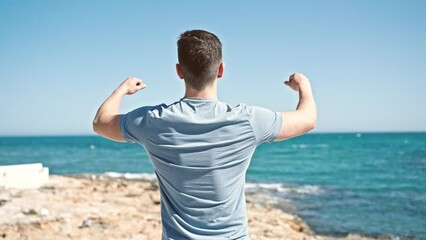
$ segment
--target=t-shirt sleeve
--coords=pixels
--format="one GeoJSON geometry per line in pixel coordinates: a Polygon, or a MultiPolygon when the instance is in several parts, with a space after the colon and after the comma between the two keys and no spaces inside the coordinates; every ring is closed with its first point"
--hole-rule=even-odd
{"type": "Polygon", "coordinates": [[[142,143],[145,129],[144,128],[144,120],[146,116],[153,107],[141,107],[121,116],[120,121],[120,129],[123,139],[130,143],[142,143]]]}
{"type": "Polygon", "coordinates": [[[252,106],[247,107],[249,116],[249,120],[254,132],[256,139],[258,145],[264,142],[271,142],[275,140],[278,136],[281,130],[282,120],[282,116],[279,112],[275,112],[265,108],[252,106]]]}

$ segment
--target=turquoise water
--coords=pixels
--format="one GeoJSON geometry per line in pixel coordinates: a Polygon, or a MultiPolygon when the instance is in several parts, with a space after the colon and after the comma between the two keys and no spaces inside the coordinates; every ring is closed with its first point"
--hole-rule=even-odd
{"type": "MultiPolygon", "coordinates": [[[[298,214],[316,233],[331,235],[344,235],[348,233],[361,233],[375,236],[380,235],[398,236],[402,238],[426,239],[426,133],[315,133],[294,138],[286,141],[262,145],[257,149],[247,173],[248,191],[260,192],[277,201],[278,206],[298,214]],[[289,200],[292,207],[288,205],[289,200]]],[[[0,165],[40,162],[49,167],[51,174],[96,173],[112,172],[131,173],[153,173],[152,165],[143,149],[137,145],[117,143],[93,136],[79,137],[0,137],[0,165]]]]}

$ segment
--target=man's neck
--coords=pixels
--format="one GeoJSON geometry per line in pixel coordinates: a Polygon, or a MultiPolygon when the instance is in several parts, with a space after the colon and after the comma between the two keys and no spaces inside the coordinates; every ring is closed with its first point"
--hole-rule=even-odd
{"type": "Polygon", "coordinates": [[[195,90],[187,86],[186,87],[185,93],[185,97],[190,98],[201,98],[214,99],[218,99],[217,92],[217,86],[218,85],[214,84],[210,86],[209,86],[202,90],[195,90]]]}

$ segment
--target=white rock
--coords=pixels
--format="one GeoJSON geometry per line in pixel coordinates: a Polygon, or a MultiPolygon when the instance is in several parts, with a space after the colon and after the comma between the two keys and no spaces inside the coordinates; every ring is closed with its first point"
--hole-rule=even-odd
{"type": "Polygon", "coordinates": [[[41,163],[35,163],[33,164],[28,164],[8,165],[0,166],[0,187],[5,187],[6,189],[11,188],[17,188],[21,189],[32,188],[38,188],[45,184],[49,182],[49,168],[43,167],[41,163]]]}
{"type": "Polygon", "coordinates": [[[45,208],[42,208],[40,211],[40,215],[44,217],[45,217],[49,216],[49,210],[45,208]]]}

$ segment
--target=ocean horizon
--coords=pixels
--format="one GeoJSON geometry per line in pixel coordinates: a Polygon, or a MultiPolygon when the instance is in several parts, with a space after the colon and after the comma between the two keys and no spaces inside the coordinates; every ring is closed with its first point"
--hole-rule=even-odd
{"type": "MultiPolygon", "coordinates": [[[[280,142],[264,143],[258,147],[251,161],[246,177],[246,194],[258,194],[266,201],[271,201],[279,208],[298,215],[308,224],[315,233],[323,235],[342,236],[352,232],[372,236],[389,236],[402,239],[426,239],[426,172],[426,132],[421,131],[391,132],[355,132],[315,132],[280,142]]],[[[18,164],[40,162],[49,168],[51,174],[63,175],[88,173],[97,174],[107,174],[132,178],[155,178],[153,167],[144,149],[139,145],[113,142],[94,135],[60,135],[28,136],[0,136],[0,165],[18,164]]]]}
{"type": "MultiPolygon", "coordinates": [[[[426,133],[426,130],[402,130],[398,131],[392,130],[371,130],[351,131],[353,130],[348,131],[344,130],[340,131],[321,131],[313,130],[303,135],[322,134],[355,134],[359,133],[364,134],[381,134],[386,133],[390,134],[411,133],[426,133]]],[[[19,137],[100,137],[95,133],[61,133],[49,134],[25,133],[3,134],[0,133],[0,138],[19,137]]]]}

